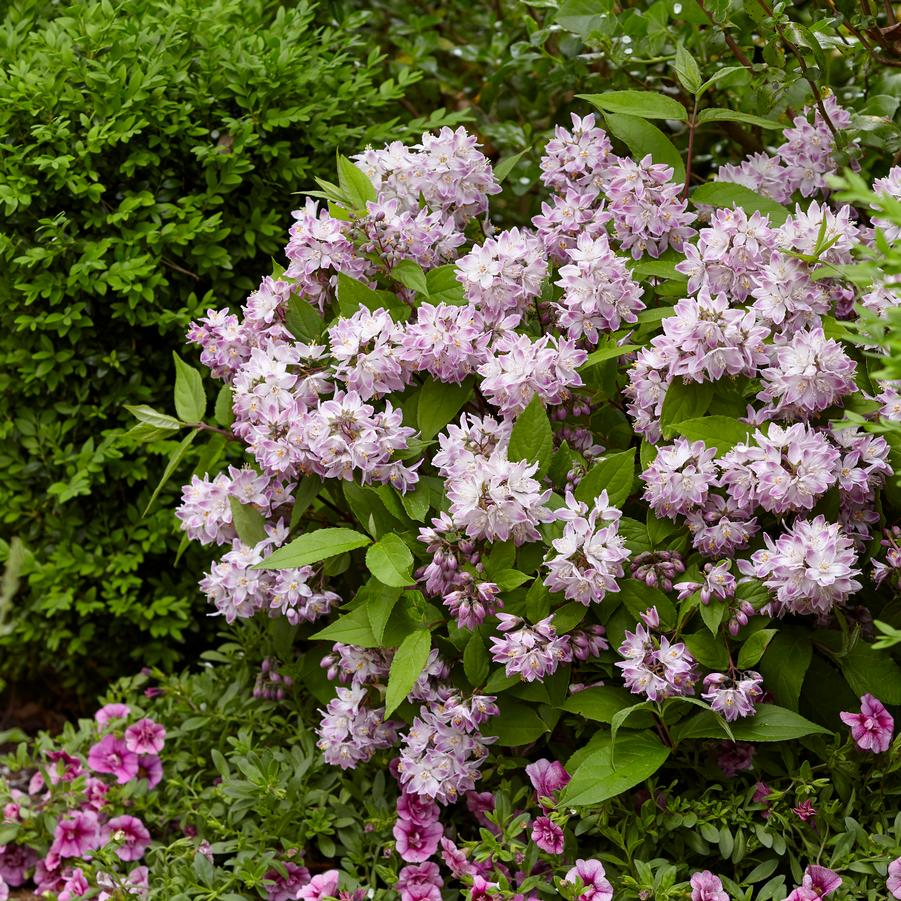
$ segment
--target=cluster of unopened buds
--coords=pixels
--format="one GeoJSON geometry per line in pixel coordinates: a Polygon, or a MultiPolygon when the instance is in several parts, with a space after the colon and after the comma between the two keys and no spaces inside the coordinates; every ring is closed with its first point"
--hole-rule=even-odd
{"type": "Polygon", "coordinates": [[[278,661],[273,658],[265,658],[261,664],[260,671],[256,678],[252,694],[255,699],[274,701],[280,701],[285,699],[287,690],[294,686],[292,677],[278,673],[278,661]]]}

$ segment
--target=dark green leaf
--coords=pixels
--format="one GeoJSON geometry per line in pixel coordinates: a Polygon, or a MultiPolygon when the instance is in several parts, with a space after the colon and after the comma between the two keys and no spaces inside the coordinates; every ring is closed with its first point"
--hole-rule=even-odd
{"type": "Polygon", "coordinates": [[[416,292],[424,295],[428,295],[428,285],[426,275],[421,266],[410,260],[401,260],[392,268],[390,273],[391,277],[406,287],[416,292]]]}
{"type": "Polygon", "coordinates": [[[550,421],[543,403],[536,394],[527,406],[517,417],[512,430],[508,448],[508,456],[511,461],[525,460],[531,463],[538,462],[538,477],[547,470],[553,450],[553,439],[550,421]]]}
{"type": "Polygon", "coordinates": [[[350,202],[355,211],[364,211],[368,201],[375,201],[378,193],[367,175],[348,159],[343,156],[338,156],[338,170],[339,186],[344,195],[350,202]]]}
{"type": "Polygon", "coordinates": [[[690,198],[695,205],[706,205],[725,208],[738,207],[750,215],[757,210],[768,217],[774,226],[782,225],[790,213],[787,209],[770,198],[758,194],[745,186],[724,181],[718,181],[700,185],[692,191],[690,198]]]}
{"type": "Polygon", "coordinates": [[[419,393],[418,412],[417,418],[420,432],[424,439],[431,439],[436,435],[452,420],[471,397],[473,388],[473,381],[470,377],[460,385],[444,383],[428,377],[419,393]]]}
{"type": "Polygon", "coordinates": [[[500,702],[500,714],[490,719],[482,728],[484,734],[497,737],[497,745],[501,747],[517,747],[529,744],[548,731],[548,726],[540,717],[533,706],[505,696],[500,702]]]}
{"type": "Polygon", "coordinates": [[[475,688],[483,685],[488,676],[490,661],[488,651],[482,638],[478,631],[474,631],[466,645],[463,657],[464,672],[471,685],[475,688]]]}
{"type": "Polygon", "coordinates": [[[622,506],[631,493],[634,478],[636,449],[631,447],[629,450],[607,456],[593,466],[583,478],[574,493],[575,498],[591,506],[602,491],[606,490],[609,503],[614,506],[622,506]]]}
{"type": "Polygon", "coordinates": [[[198,434],[198,430],[194,429],[188,433],[175,449],[170,456],[165,469],[161,478],[153,492],[149,501],[142,515],[146,516],[163,488],[168,482],[177,467],[187,452],[189,447],[198,434]]]}
{"type": "Polygon", "coordinates": [[[804,628],[793,626],[783,626],[771,640],[760,660],[759,670],[763,677],[765,687],[773,696],[779,704],[792,710],[797,710],[804,677],[810,664],[813,650],[808,632],[804,628]]]}
{"type": "Polygon", "coordinates": [[[677,423],[701,417],[707,410],[713,398],[715,391],[714,385],[708,382],[700,383],[692,382],[686,383],[677,378],[673,380],[667,389],[661,413],[661,429],[672,423],[677,423]]]}
{"type": "Polygon", "coordinates": [[[724,454],[739,444],[746,443],[753,432],[754,428],[733,418],[719,415],[710,415],[685,420],[678,422],[669,422],[663,430],[665,438],[669,439],[676,435],[680,435],[691,441],[702,440],[707,447],[716,447],[719,455],[724,454]]]}
{"type": "Polygon", "coordinates": [[[629,344],[621,345],[610,343],[600,347],[591,353],[583,364],[579,368],[579,372],[610,359],[624,355],[636,350],[640,349],[640,345],[629,344]]]}
{"type": "Polygon", "coordinates": [[[673,180],[679,184],[685,179],[685,167],[680,153],[665,134],[653,124],[635,116],[607,114],[605,118],[609,132],[623,142],[638,160],[649,154],[654,162],[670,166],[673,170],[673,180]]]}
{"type": "Polygon", "coordinates": [[[743,644],[740,650],[738,658],[738,668],[745,669],[755,666],[760,660],[773,637],[777,634],[778,630],[774,629],[760,629],[752,634],[743,644]]]}
{"type": "Polygon", "coordinates": [[[747,124],[773,130],[781,130],[785,127],[778,122],[773,120],[732,110],[719,108],[709,108],[701,111],[698,117],[699,124],[728,121],[747,124]]]}
{"type": "Polygon", "coordinates": [[[285,325],[294,337],[305,343],[311,343],[317,341],[322,335],[325,325],[322,318],[310,302],[293,293],[288,300],[285,316],[285,325]]]}
{"type": "Polygon", "coordinates": [[[366,563],[368,568],[377,579],[387,586],[402,588],[413,584],[412,567],[414,562],[412,553],[403,540],[394,534],[389,533],[376,543],[369,547],[366,553],[366,563]]]}
{"type": "Polygon", "coordinates": [[[174,392],[174,402],[178,417],[188,423],[198,423],[203,420],[206,409],[206,397],[200,372],[183,361],[177,354],[173,352],[176,372],[176,378],[174,392]]]}
{"type": "Polygon", "coordinates": [[[265,525],[265,517],[254,507],[242,504],[234,497],[228,497],[232,513],[233,524],[241,542],[252,547],[266,538],[265,525]]]}
{"type": "MultiPolygon", "coordinates": [[[[562,706],[562,710],[579,715],[589,720],[604,723],[611,723],[614,716],[620,711],[633,705],[636,699],[634,695],[623,688],[612,686],[597,686],[580,691],[568,698],[562,706]]],[[[641,727],[648,727],[654,722],[650,714],[636,714],[636,726],[640,723],[641,727]]]]}
{"type": "Polygon", "coordinates": [[[413,632],[404,639],[396,651],[391,664],[385,698],[385,719],[404,701],[422,673],[427,663],[431,648],[431,633],[427,630],[421,629],[413,632]]]}
{"type": "Polygon", "coordinates": [[[685,107],[674,99],[659,93],[642,91],[627,90],[606,92],[602,94],[576,95],[581,99],[585,100],[604,112],[648,119],[664,119],[686,121],[688,117],[685,107]]]}
{"type": "Polygon", "coordinates": [[[494,167],[494,174],[498,183],[502,183],[514,168],[520,159],[531,149],[527,148],[498,162],[494,167]]]}

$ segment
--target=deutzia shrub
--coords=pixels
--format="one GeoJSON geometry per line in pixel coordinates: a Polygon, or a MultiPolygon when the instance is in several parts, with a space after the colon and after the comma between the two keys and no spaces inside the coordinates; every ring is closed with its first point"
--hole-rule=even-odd
{"type": "MultiPolygon", "coordinates": [[[[853,266],[856,253],[884,246],[891,229],[864,203],[846,204],[828,190],[836,163],[818,105],[803,111],[770,155],[725,167],[704,185],[665,163],[667,138],[646,119],[701,121],[670,97],[626,90],[590,98],[603,114],[633,117],[649,147],[639,154],[612,143],[595,113],[558,128],[540,162],[548,198],[529,228],[496,229],[490,211],[509,164],[492,167],[471,134],[446,128],[411,147],[393,144],[338,161],[338,183],[324,182],[294,215],[284,267],[264,279],[239,313],[211,309],[188,332],[204,364],[221,383],[215,427],[245,444],[246,466],[193,477],[177,513],[188,537],[224,550],[200,584],[215,614],[229,621],[270,619],[273,636],[299,653],[304,684],[321,702],[317,744],[326,761],[347,771],[386,766],[396,784],[395,863],[373,873],[407,901],[463,890],[470,898],[613,898],[703,898],[754,897],[800,899],[891,888],[899,850],[892,707],[901,703],[901,672],[890,651],[873,646],[874,622],[901,625],[895,589],[901,559],[893,530],[898,458],[896,383],[880,380],[872,347],[855,330],[862,311],[882,317],[900,300],[888,273],[853,266]],[[853,775],[860,766],[888,788],[867,800],[872,841],[843,822],[840,841],[816,825],[855,817],[853,775]],[[653,854],[660,811],[678,852],[672,865],[653,854]],[[687,869],[716,845],[720,872],[687,869]],[[639,816],[618,796],[637,787],[639,816]]],[[[196,430],[206,401],[200,372],[179,362],[175,400],[196,430]]],[[[873,186],[884,196],[899,193],[896,169],[873,186]]],[[[827,97],[831,123],[847,126],[845,112],[827,97]]]]}

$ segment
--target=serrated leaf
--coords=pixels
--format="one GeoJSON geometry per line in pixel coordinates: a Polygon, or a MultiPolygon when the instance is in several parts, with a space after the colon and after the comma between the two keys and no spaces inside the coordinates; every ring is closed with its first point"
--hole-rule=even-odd
{"type": "MultiPolygon", "coordinates": [[[[685,166],[680,153],[669,138],[658,128],[650,122],[638,117],[611,113],[605,116],[608,131],[624,143],[638,160],[649,154],[654,162],[670,166],[673,170],[673,181],[678,184],[685,180],[685,166]]],[[[648,321],[639,314],[639,321],[648,321]]]]}
{"type": "Polygon", "coordinates": [[[467,679],[474,688],[481,686],[487,679],[490,667],[490,658],[484,642],[478,631],[474,631],[466,645],[463,656],[464,673],[467,679]]]}
{"type": "Polygon", "coordinates": [[[206,411],[206,397],[200,372],[182,360],[177,354],[173,352],[176,372],[176,378],[174,390],[174,401],[177,414],[180,419],[192,424],[202,422],[206,411]]]}
{"type": "Polygon", "coordinates": [[[620,507],[630,495],[634,478],[636,448],[630,448],[629,450],[607,456],[592,467],[581,480],[574,493],[575,498],[591,506],[603,490],[607,491],[609,504],[620,507]]]}
{"type": "Polygon", "coordinates": [[[691,192],[690,199],[696,205],[706,205],[723,208],[739,207],[750,215],[757,211],[769,217],[770,223],[776,226],[783,225],[790,212],[783,206],[772,199],[759,194],[744,186],[726,181],[716,181],[698,186],[691,192]]]}
{"type": "Polygon", "coordinates": [[[431,648],[431,633],[424,629],[419,629],[406,636],[396,651],[390,667],[385,700],[385,719],[404,701],[422,673],[428,661],[431,648]]]}
{"type": "Polygon", "coordinates": [[[700,112],[698,118],[699,125],[710,122],[721,122],[726,121],[743,123],[771,130],[781,130],[785,127],[776,121],[753,115],[723,108],[707,108],[700,112]]]}
{"type": "Polygon", "coordinates": [[[234,420],[233,407],[233,396],[231,387],[227,385],[223,385],[217,395],[214,408],[214,416],[217,423],[225,428],[229,428],[234,420]]]}
{"type": "MultiPolygon", "coordinates": [[[[567,699],[562,706],[563,710],[576,714],[594,722],[611,723],[613,718],[619,711],[632,706],[635,702],[635,696],[622,687],[604,685],[586,689],[578,692],[567,699]]],[[[647,727],[653,725],[653,719],[649,712],[640,722],[641,727],[647,727]]]]}
{"type": "Polygon", "coordinates": [[[338,527],[330,527],[303,534],[285,546],[276,550],[268,557],[252,568],[258,569],[290,569],[312,564],[370,544],[370,538],[354,530],[338,527]]]}
{"type": "Polygon", "coordinates": [[[500,714],[490,719],[482,728],[483,734],[496,737],[498,747],[518,747],[529,744],[549,731],[547,724],[540,717],[533,706],[505,696],[499,703],[500,714]]]}
{"type": "Polygon", "coordinates": [[[376,189],[366,174],[347,158],[339,155],[337,167],[338,169],[339,187],[344,196],[349,200],[354,210],[359,211],[365,210],[368,201],[375,201],[377,197],[376,189]]]}
{"type": "Polygon", "coordinates": [[[295,491],[290,523],[292,529],[299,523],[303,515],[318,495],[323,485],[321,478],[315,475],[308,475],[301,478],[295,491]]]}
{"type": "Polygon", "coordinates": [[[170,456],[161,478],[154,490],[148,503],[143,512],[143,516],[147,515],[163,488],[168,482],[177,467],[186,454],[191,444],[196,437],[199,430],[195,429],[188,433],[175,449],[170,456]]]}
{"type": "Polygon", "coordinates": [[[372,632],[377,642],[381,643],[384,638],[385,630],[394,608],[401,596],[401,589],[387,586],[376,579],[372,579],[360,590],[365,593],[365,604],[372,632]]]}
{"type": "Polygon", "coordinates": [[[585,100],[606,113],[631,116],[643,119],[662,119],[686,121],[688,117],[686,108],[675,99],[656,92],[626,90],[624,91],[612,91],[599,94],[576,95],[580,99],[585,100]]]}
{"type": "Polygon", "coordinates": [[[691,441],[702,440],[707,447],[716,447],[719,455],[723,455],[737,445],[746,443],[754,430],[752,426],[730,417],[719,415],[709,415],[677,422],[671,422],[663,429],[664,437],[670,439],[677,434],[691,441]]]}
{"type": "Polygon", "coordinates": [[[402,260],[393,266],[390,272],[391,277],[406,287],[421,294],[428,295],[428,288],[427,277],[421,266],[411,260],[402,260]]]}
{"type": "Polygon", "coordinates": [[[761,629],[752,634],[742,645],[738,657],[738,668],[745,669],[755,666],[760,660],[773,637],[777,634],[778,630],[774,629],[761,629]]]}
{"type": "Polygon", "coordinates": [[[368,548],[366,555],[366,564],[371,573],[384,584],[393,587],[403,588],[413,584],[412,569],[414,561],[412,553],[403,540],[396,535],[390,533],[368,548]]]}
{"type": "Polygon", "coordinates": [[[142,423],[146,424],[154,428],[166,431],[173,431],[178,430],[186,426],[187,424],[176,418],[158,411],[153,408],[146,405],[136,405],[138,406],[125,405],[125,409],[138,419],[142,423]]]}
{"type": "Polygon", "coordinates": [[[291,295],[288,300],[285,315],[285,325],[292,335],[300,341],[306,343],[316,342],[321,336],[325,328],[325,324],[322,318],[310,302],[297,295],[291,295]]]}
{"type": "Polygon", "coordinates": [[[265,524],[265,519],[261,513],[252,506],[241,504],[235,497],[229,496],[229,502],[232,513],[233,524],[241,542],[251,547],[266,539],[265,524]]]}
{"type": "Polygon", "coordinates": [[[687,92],[695,96],[700,90],[702,82],[700,70],[696,61],[689,51],[680,43],[676,49],[674,64],[675,69],[680,82],[687,92]]]}
{"type": "Polygon", "coordinates": [[[473,379],[469,378],[459,385],[440,382],[429,376],[420,391],[417,412],[417,419],[420,432],[424,439],[431,439],[436,435],[453,419],[471,397],[473,388],[473,379]]]}
{"type": "Polygon", "coordinates": [[[466,300],[464,288],[457,278],[457,268],[453,263],[431,269],[426,274],[427,291],[429,301],[436,305],[442,303],[453,305],[466,305],[466,300]]]}
{"type": "Polygon", "coordinates": [[[504,569],[497,572],[492,576],[492,580],[497,584],[501,591],[510,591],[518,587],[529,580],[529,575],[514,569],[504,569]]]}
{"type": "Polygon", "coordinates": [[[649,778],[666,762],[670,752],[653,734],[628,734],[617,741],[614,761],[612,745],[608,736],[603,736],[607,741],[598,741],[600,747],[588,755],[576,769],[572,779],[563,792],[561,799],[562,805],[579,807],[597,804],[616,796],[649,778]]]}
{"type": "Polygon", "coordinates": [[[738,720],[731,725],[736,741],[757,741],[766,742],[787,741],[813,734],[828,734],[829,730],[812,722],[792,711],[775,705],[763,704],[758,707],[756,714],[752,717],[738,720]]]}
{"type": "Polygon", "coordinates": [[[682,422],[700,417],[706,412],[713,398],[715,391],[714,384],[707,382],[699,383],[693,382],[685,383],[679,379],[674,379],[667,389],[661,413],[661,429],[672,423],[682,422]]]}
{"type": "Polygon", "coordinates": [[[512,461],[526,460],[531,463],[538,463],[537,477],[543,475],[549,465],[553,450],[553,436],[550,422],[543,403],[536,394],[524,410],[518,415],[512,429],[508,447],[508,458],[512,461]]]}
{"type": "Polygon", "coordinates": [[[365,648],[373,648],[378,647],[380,643],[373,634],[369,619],[368,612],[365,605],[362,605],[310,636],[310,640],[317,640],[346,643],[365,648]]]}

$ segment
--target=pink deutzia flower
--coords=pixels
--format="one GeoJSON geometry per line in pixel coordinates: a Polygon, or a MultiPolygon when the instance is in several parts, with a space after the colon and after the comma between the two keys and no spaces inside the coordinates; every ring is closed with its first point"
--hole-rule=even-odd
{"type": "Polygon", "coordinates": [[[101,708],[95,713],[95,717],[98,727],[98,731],[102,731],[107,726],[109,722],[115,719],[122,719],[128,717],[131,711],[129,706],[121,703],[108,704],[101,708]]]}
{"type": "Polygon", "coordinates": [[[95,772],[106,773],[114,775],[118,783],[123,784],[128,782],[138,774],[138,758],[136,754],[128,749],[124,741],[112,735],[107,735],[91,747],[88,756],[88,764],[95,772]]]}
{"type": "Polygon", "coordinates": [[[150,834],[140,819],[129,815],[122,815],[109,821],[104,828],[103,835],[105,842],[113,840],[122,842],[121,846],[117,847],[115,852],[119,858],[125,861],[140,860],[151,840],[150,834]]]}
{"type": "Polygon", "coordinates": [[[852,737],[859,749],[876,753],[885,752],[889,747],[893,738],[894,720],[880,701],[871,694],[866,694],[861,697],[861,713],[842,712],[840,716],[843,722],[851,728],[852,737]]]}
{"type": "Polygon", "coordinates": [[[533,824],[531,836],[537,846],[548,853],[557,855],[563,852],[565,842],[563,830],[547,817],[538,817],[533,824]]]}
{"type": "Polygon", "coordinates": [[[889,865],[888,870],[888,878],[886,882],[886,887],[894,899],[901,899],[901,857],[894,859],[889,865]]]}
{"type": "Polygon", "coordinates": [[[842,879],[833,871],[822,866],[810,865],[805,871],[801,886],[792,891],[785,901],[818,901],[818,899],[826,897],[836,890],[842,884],[842,879]]]}
{"type": "Polygon", "coordinates": [[[339,879],[339,872],[336,870],[330,870],[321,874],[314,876],[309,884],[301,888],[297,896],[298,899],[306,899],[306,901],[319,901],[321,899],[336,895],[339,879]]]}
{"type": "Polygon", "coordinates": [[[723,888],[721,880],[709,870],[693,874],[690,880],[690,885],[692,889],[691,901],[729,901],[729,897],[723,888]]]}
{"type": "Polygon", "coordinates": [[[166,729],[149,718],[144,718],[129,726],[125,731],[125,742],[128,750],[138,754],[159,754],[165,745],[166,729]]]}

